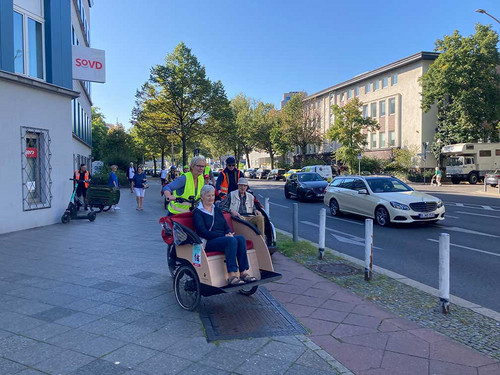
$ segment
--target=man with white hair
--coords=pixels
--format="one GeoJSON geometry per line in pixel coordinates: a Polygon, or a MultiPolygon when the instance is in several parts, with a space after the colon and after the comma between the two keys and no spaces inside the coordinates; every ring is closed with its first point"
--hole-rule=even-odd
{"type": "Polygon", "coordinates": [[[256,226],[264,237],[265,230],[264,227],[264,218],[259,210],[255,209],[254,196],[247,192],[248,186],[248,178],[240,177],[237,183],[238,189],[232,192],[228,195],[227,199],[223,200],[220,206],[223,210],[230,212],[233,217],[237,217],[250,223],[256,226]]]}

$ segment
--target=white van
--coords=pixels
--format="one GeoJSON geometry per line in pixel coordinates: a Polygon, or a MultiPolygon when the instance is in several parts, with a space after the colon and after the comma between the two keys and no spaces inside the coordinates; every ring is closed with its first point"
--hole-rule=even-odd
{"type": "Polygon", "coordinates": [[[304,172],[313,172],[317,173],[325,180],[329,182],[331,181],[333,177],[332,172],[331,166],[329,165],[312,165],[314,166],[309,166],[303,167],[301,171],[304,172]]]}

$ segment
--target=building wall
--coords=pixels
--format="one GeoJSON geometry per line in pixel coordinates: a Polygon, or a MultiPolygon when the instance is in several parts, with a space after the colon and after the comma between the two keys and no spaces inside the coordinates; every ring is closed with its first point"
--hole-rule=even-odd
{"type": "MultiPolygon", "coordinates": [[[[0,224],[0,233],[8,232],[57,223],[68,204],[72,189],[70,180],[72,168],[72,145],[68,141],[71,137],[71,130],[67,125],[71,118],[70,105],[71,100],[70,91],[65,94],[57,93],[58,89],[53,87],[53,91],[45,90],[4,78],[8,74],[3,74],[0,78],[0,108],[2,129],[7,129],[0,138],[0,158],[1,162],[0,175],[0,224]],[[51,167],[50,178],[52,182],[51,189],[52,198],[50,208],[44,208],[27,211],[23,209],[23,177],[22,166],[25,147],[21,141],[21,130],[22,126],[44,129],[48,130],[51,139],[50,146],[51,157],[50,162],[51,167]]],[[[15,79],[17,75],[10,75],[15,79]]]]}

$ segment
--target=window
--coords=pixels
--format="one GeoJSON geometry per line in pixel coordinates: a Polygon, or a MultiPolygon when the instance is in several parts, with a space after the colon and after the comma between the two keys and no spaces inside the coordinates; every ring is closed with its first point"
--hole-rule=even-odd
{"type": "Polygon", "coordinates": [[[389,77],[384,77],[382,80],[382,88],[384,88],[388,86],[388,83],[389,77]]]}
{"type": "Polygon", "coordinates": [[[353,184],[354,180],[353,178],[344,178],[340,186],[341,188],[350,189],[351,189],[353,184]]]}
{"type": "Polygon", "coordinates": [[[379,89],[379,80],[375,80],[377,81],[374,81],[373,91],[375,91],[379,89]]]}
{"type": "Polygon", "coordinates": [[[51,190],[50,139],[48,130],[32,128],[21,127],[21,145],[23,153],[22,166],[23,211],[24,211],[51,207],[51,190]]]}
{"type": "Polygon", "coordinates": [[[392,77],[391,81],[391,85],[394,85],[398,83],[398,74],[394,74],[392,77]]]}
{"type": "Polygon", "coordinates": [[[371,103],[371,117],[376,117],[377,115],[377,103],[375,102],[376,103],[371,103]]]}
{"type": "Polygon", "coordinates": [[[500,149],[496,149],[495,152],[495,154],[496,156],[500,156],[500,149]]]}
{"type": "Polygon", "coordinates": [[[353,184],[351,188],[353,190],[359,191],[363,189],[367,190],[366,189],[366,186],[364,182],[363,181],[359,179],[355,179],[353,184]]]}
{"type": "Polygon", "coordinates": [[[479,156],[482,157],[491,157],[491,150],[480,150],[479,152],[479,156]]]}
{"type": "Polygon", "coordinates": [[[368,111],[368,105],[363,105],[363,117],[366,118],[369,116],[368,111]]]}
{"type": "Polygon", "coordinates": [[[375,148],[377,147],[376,142],[376,133],[372,133],[371,136],[371,148],[375,148]]]}
{"type": "Polygon", "coordinates": [[[381,117],[386,115],[386,102],[384,101],[380,101],[379,104],[379,116],[381,117]]]}
{"type": "Polygon", "coordinates": [[[347,93],[347,99],[351,99],[353,90],[351,89],[349,89],[347,93]]]}
{"type": "Polygon", "coordinates": [[[342,93],[340,97],[340,101],[344,101],[344,93],[342,93]]]}
{"type": "Polygon", "coordinates": [[[470,144],[467,144],[466,146],[466,150],[474,150],[474,145],[470,144]]]}
{"type": "Polygon", "coordinates": [[[379,147],[381,148],[386,147],[386,139],[385,135],[386,136],[385,132],[381,132],[380,134],[379,132],[379,147]]]}
{"type": "Polygon", "coordinates": [[[41,79],[45,79],[44,68],[44,58],[43,23],[18,11],[13,11],[13,24],[14,28],[13,32],[14,44],[14,72],[28,75],[35,78],[41,79]]]}
{"type": "Polygon", "coordinates": [[[387,145],[391,146],[395,146],[395,131],[389,131],[389,144],[387,145]]]}
{"type": "Polygon", "coordinates": [[[331,183],[330,186],[337,187],[339,187],[343,181],[343,178],[338,178],[334,179],[331,183]]]}
{"type": "Polygon", "coordinates": [[[395,98],[390,98],[389,101],[389,115],[395,114],[395,98]]]}
{"type": "Polygon", "coordinates": [[[365,94],[370,92],[370,85],[372,84],[368,83],[365,85],[365,94]]]}
{"type": "Polygon", "coordinates": [[[358,85],[355,89],[355,95],[356,97],[359,96],[359,87],[358,85]]]}

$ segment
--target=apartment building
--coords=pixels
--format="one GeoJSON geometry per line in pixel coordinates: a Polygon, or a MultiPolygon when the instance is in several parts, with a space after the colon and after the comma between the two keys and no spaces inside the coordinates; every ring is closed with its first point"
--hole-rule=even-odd
{"type": "MultiPolygon", "coordinates": [[[[377,120],[380,125],[380,129],[373,132],[365,132],[368,144],[363,154],[368,157],[387,158],[392,157],[392,148],[404,148],[414,145],[423,151],[422,143],[427,142],[432,143],[437,122],[437,111],[435,107],[425,114],[421,108],[421,87],[418,79],[423,75],[438,56],[435,52],[420,52],[363,74],[362,74],[308,96],[303,101],[308,108],[319,112],[319,126],[325,134],[335,119],[330,107],[334,104],[342,106],[357,96],[363,104],[362,110],[364,116],[369,116],[377,120]]],[[[331,153],[340,145],[326,141],[321,147],[310,146],[308,152],[312,154],[331,153]]],[[[428,166],[433,166],[436,162],[432,154],[428,153],[426,162],[428,166]]],[[[423,158],[416,163],[424,165],[423,158]]]]}
{"type": "Polygon", "coordinates": [[[0,122],[3,132],[0,138],[0,224],[0,233],[4,233],[51,224],[58,222],[68,203],[73,186],[69,180],[77,164],[90,156],[91,139],[90,108],[90,88],[86,91],[84,82],[73,82],[72,65],[72,39],[87,45],[89,38],[88,15],[92,0],[0,0],[0,122]]]}

